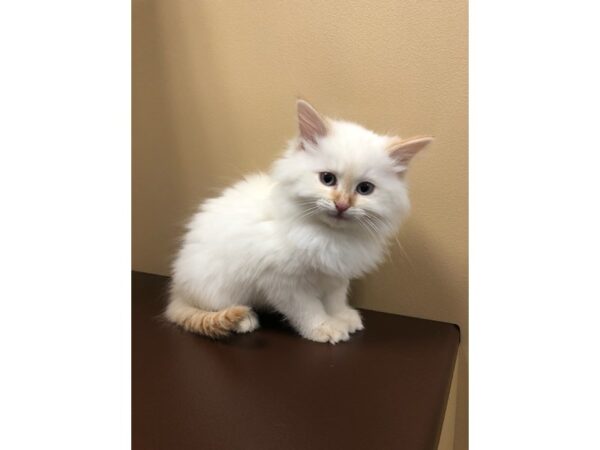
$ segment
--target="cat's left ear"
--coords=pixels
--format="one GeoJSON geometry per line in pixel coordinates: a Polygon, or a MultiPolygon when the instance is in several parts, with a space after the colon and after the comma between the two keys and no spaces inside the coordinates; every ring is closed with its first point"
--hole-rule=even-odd
{"type": "Polygon", "coordinates": [[[414,156],[433,141],[433,137],[414,137],[407,139],[393,138],[388,147],[388,150],[390,155],[396,164],[397,173],[403,172],[407,169],[408,165],[414,156]]]}

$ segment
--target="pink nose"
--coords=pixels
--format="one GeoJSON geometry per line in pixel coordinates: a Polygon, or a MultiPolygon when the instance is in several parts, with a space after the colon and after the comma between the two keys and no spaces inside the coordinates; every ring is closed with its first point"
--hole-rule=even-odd
{"type": "Polygon", "coordinates": [[[339,213],[342,213],[350,208],[350,207],[349,203],[345,202],[334,202],[336,208],[339,213]]]}

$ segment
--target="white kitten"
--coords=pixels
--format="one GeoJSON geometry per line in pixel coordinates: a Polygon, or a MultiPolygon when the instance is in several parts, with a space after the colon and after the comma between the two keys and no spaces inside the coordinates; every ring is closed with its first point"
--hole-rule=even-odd
{"type": "Polygon", "coordinates": [[[409,210],[409,203],[403,175],[411,158],[432,140],[427,137],[402,140],[397,137],[380,136],[356,124],[324,118],[307,101],[299,100],[297,104],[300,135],[290,142],[284,156],[275,163],[270,173],[252,175],[224,191],[220,197],[206,201],[190,222],[182,247],[174,264],[172,290],[165,317],[187,330],[212,337],[226,336],[230,331],[248,332],[258,328],[258,320],[251,307],[269,306],[282,313],[302,336],[313,341],[334,343],[348,339],[350,333],[363,328],[360,314],[347,303],[348,281],[374,269],[385,255],[387,243],[409,210]]]}

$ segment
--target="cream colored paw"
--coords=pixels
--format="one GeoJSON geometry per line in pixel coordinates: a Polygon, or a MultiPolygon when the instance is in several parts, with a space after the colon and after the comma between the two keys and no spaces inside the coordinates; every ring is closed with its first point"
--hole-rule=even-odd
{"type": "Polygon", "coordinates": [[[336,318],[346,324],[348,332],[352,333],[356,331],[364,329],[361,316],[359,312],[353,308],[349,308],[336,315],[336,318]]]}
{"type": "Polygon", "coordinates": [[[304,336],[308,339],[318,342],[328,342],[334,344],[341,341],[345,341],[349,339],[349,334],[347,330],[347,324],[335,318],[331,318],[314,328],[304,336]]]}
{"type": "Polygon", "coordinates": [[[234,331],[238,333],[246,333],[251,332],[255,330],[259,327],[259,323],[258,319],[256,315],[253,311],[250,311],[248,315],[238,323],[234,331]]]}

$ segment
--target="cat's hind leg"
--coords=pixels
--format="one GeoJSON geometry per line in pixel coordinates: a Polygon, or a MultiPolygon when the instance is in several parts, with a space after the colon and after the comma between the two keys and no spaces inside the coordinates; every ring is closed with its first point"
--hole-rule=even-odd
{"type": "Polygon", "coordinates": [[[250,309],[248,313],[240,322],[239,321],[233,330],[238,333],[246,333],[251,332],[255,330],[259,327],[259,323],[258,318],[255,312],[250,309]]]}

